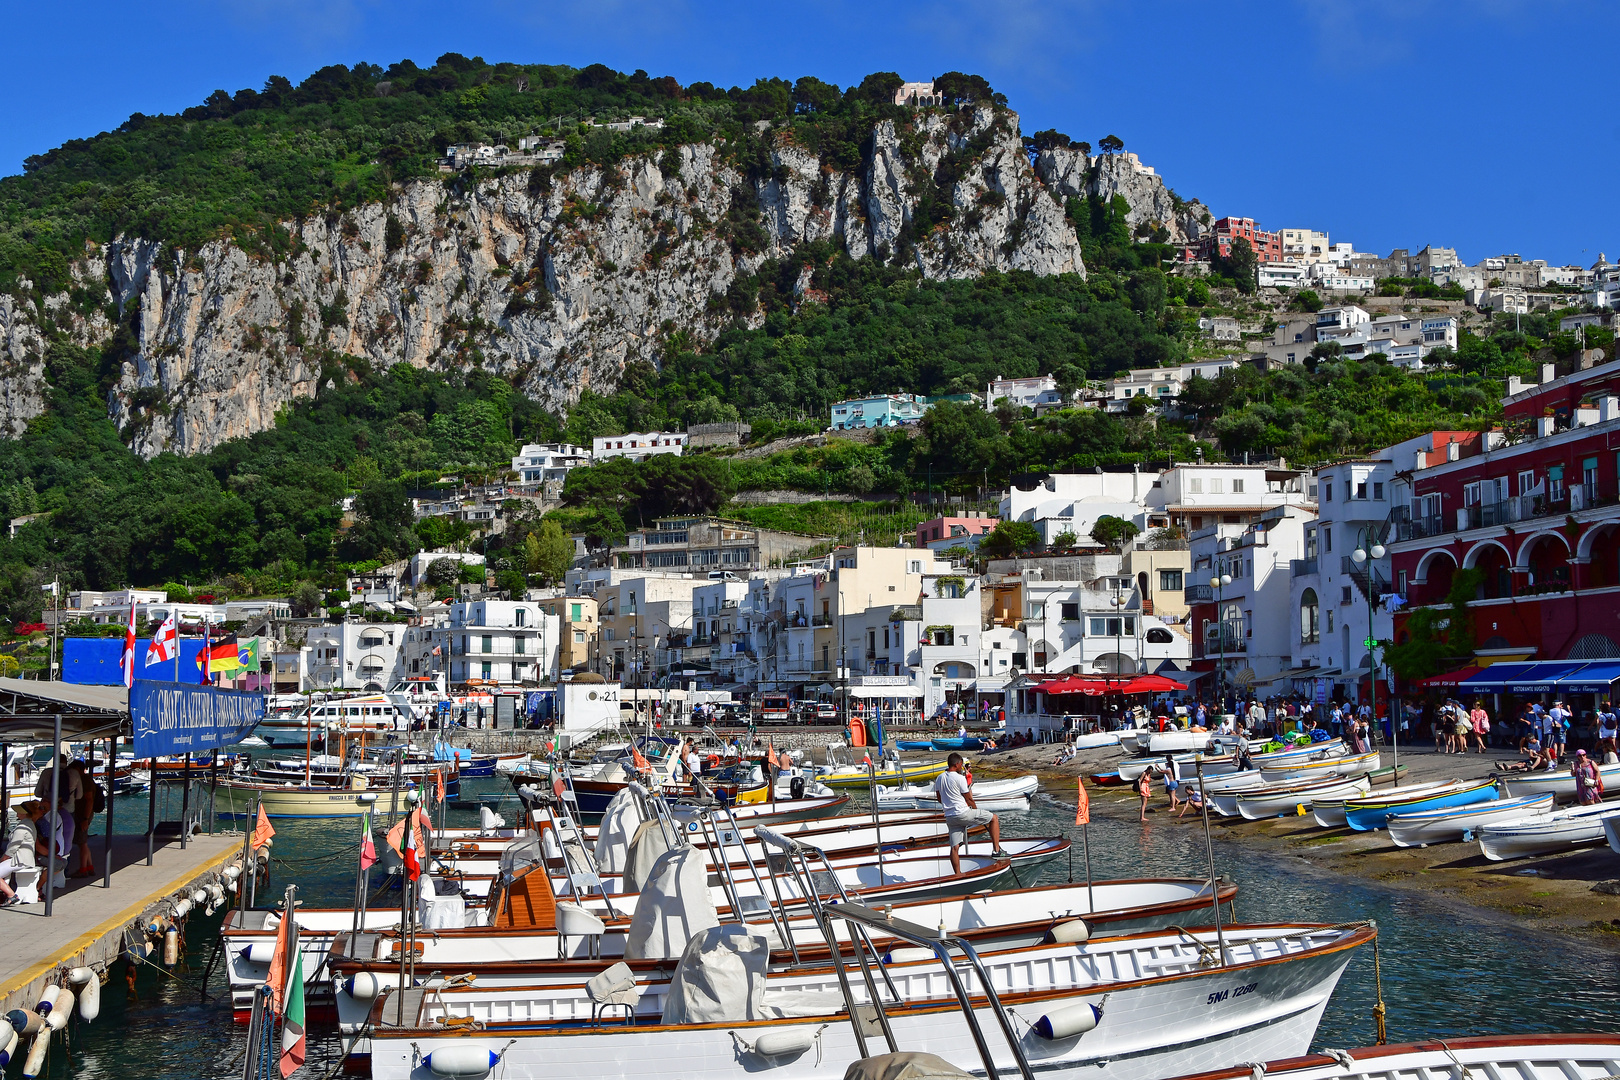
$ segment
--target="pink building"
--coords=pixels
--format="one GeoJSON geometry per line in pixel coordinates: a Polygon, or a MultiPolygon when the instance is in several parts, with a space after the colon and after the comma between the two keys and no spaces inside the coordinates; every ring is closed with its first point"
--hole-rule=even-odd
{"type": "Polygon", "coordinates": [[[943,516],[918,524],[916,531],[916,543],[919,548],[958,538],[976,537],[993,531],[1000,519],[980,514],[966,516],[943,516]]]}

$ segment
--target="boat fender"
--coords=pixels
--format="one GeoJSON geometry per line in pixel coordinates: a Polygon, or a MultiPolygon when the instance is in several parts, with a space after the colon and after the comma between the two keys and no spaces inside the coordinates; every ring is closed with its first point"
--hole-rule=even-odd
{"type": "Polygon", "coordinates": [[[194,907],[200,907],[207,901],[209,894],[205,889],[197,889],[192,892],[190,898],[194,907]]]}
{"type": "Polygon", "coordinates": [[[174,904],[173,911],[173,915],[175,919],[183,919],[188,915],[192,908],[192,901],[188,898],[183,898],[174,904]]]}
{"type": "Polygon", "coordinates": [[[761,1057],[781,1057],[800,1054],[811,1049],[815,1041],[815,1033],[807,1029],[785,1029],[765,1033],[757,1038],[753,1045],[754,1052],[761,1057]]]}
{"type": "Polygon", "coordinates": [[[1080,1035],[1095,1028],[1102,1017],[1101,1011],[1091,1004],[1084,1002],[1042,1015],[1031,1028],[1043,1040],[1053,1041],[1080,1035]]]}
{"type": "Polygon", "coordinates": [[[70,988],[62,987],[50,1014],[45,1017],[46,1027],[52,1031],[58,1031],[65,1027],[70,1017],[75,1001],[74,994],[70,988]]]}
{"type": "Polygon", "coordinates": [[[44,1019],[39,1014],[18,1009],[10,1011],[5,1017],[9,1025],[21,1039],[30,1038],[44,1027],[44,1019]]]}
{"type": "Polygon", "coordinates": [[[900,947],[891,949],[885,956],[884,961],[885,965],[889,965],[923,961],[935,959],[936,955],[933,950],[920,947],[900,947]]]}
{"type": "Polygon", "coordinates": [[[371,805],[377,802],[377,795],[372,792],[364,792],[356,796],[357,803],[361,805],[371,805]]]}
{"type": "Polygon", "coordinates": [[[214,906],[224,902],[225,895],[224,888],[217,882],[211,882],[204,890],[214,906]]]}
{"type": "Polygon", "coordinates": [[[77,967],[70,970],[68,974],[68,983],[73,986],[84,986],[92,979],[96,977],[94,970],[88,967],[77,967]]]}
{"type": "Polygon", "coordinates": [[[227,885],[234,885],[235,881],[239,878],[241,871],[240,865],[236,863],[232,863],[224,868],[222,872],[222,877],[227,885]]]}
{"type": "Polygon", "coordinates": [[[1051,943],[1083,943],[1089,940],[1089,925],[1082,919],[1074,919],[1056,925],[1049,930],[1047,936],[1051,943]]]}
{"type": "Polygon", "coordinates": [[[156,916],[146,927],[146,933],[150,936],[156,936],[160,935],[168,928],[169,924],[167,920],[161,916],[156,916]]]}
{"type": "Polygon", "coordinates": [[[51,1013],[61,992],[61,988],[55,985],[49,985],[44,988],[35,1007],[35,1012],[44,1017],[51,1013]]]}
{"type": "Polygon", "coordinates": [[[275,947],[273,942],[261,942],[248,945],[240,950],[240,955],[246,962],[254,964],[267,964],[271,962],[275,947]]]}
{"type": "Polygon", "coordinates": [[[89,978],[79,993],[78,1005],[81,1017],[86,1022],[98,1019],[100,1004],[99,998],[101,983],[100,977],[91,969],[79,968],[69,978],[76,976],[78,972],[88,972],[89,978]]]}
{"type": "Polygon", "coordinates": [[[361,972],[344,981],[343,986],[346,993],[355,1000],[361,1002],[373,1000],[377,995],[381,987],[375,975],[369,972],[361,972]]]}
{"type": "Polygon", "coordinates": [[[178,962],[178,933],[176,929],[171,928],[164,933],[163,956],[163,962],[165,966],[172,967],[178,962]]]}
{"type": "Polygon", "coordinates": [[[0,1021],[0,1070],[4,1069],[9,1063],[15,1054],[18,1043],[17,1033],[5,1021],[0,1021]]]}
{"type": "Polygon", "coordinates": [[[423,1061],[435,1076],[475,1079],[487,1076],[499,1060],[498,1053],[479,1047],[467,1046],[451,1046],[432,1051],[423,1061]]]}
{"type": "Polygon", "coordinates": [[[30,1080],[40,1075],[43,1070],[51,1033],[47,1028],[35,1035],[24,1062],[22,1075],[30,1080]]]}

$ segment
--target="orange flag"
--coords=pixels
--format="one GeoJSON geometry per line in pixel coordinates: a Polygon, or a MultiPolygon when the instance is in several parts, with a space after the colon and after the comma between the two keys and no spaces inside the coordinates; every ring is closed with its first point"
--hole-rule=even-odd
{"type": "Polygon", "coordinates": [[[631,752],[632,764],[637,771],[645,773],[650,771],[650,766],[647,760],[633,741],[630,747],[631,752]]]}
{"type": "Polygon", "coordinates": [[[264,847],[275,834],[261,802],[258,811],[257,820],[250,841],[250,847],[256,850],[264,847]]]}
{"type": "Polygon", "coordinates": [[[403,858],[403,851],[402,847],[406,825],[408,818],[402,818],[386,833],[385,842],[390,849],[397,855],[403,858]]]}
{"type": "Polygon", "coordinates": [[[278,929],[266,983],[272,990],[274,1011],[279,1015],[285,1011],[285,998],[289,972],[292,966],[291,945],[291,933],[294,922],[294,912],[286,911],[282,916],[278,929]]]}
{"type": "Polygon", "coordinates": [[[1082,778],[1077,777],[1078,792],[1077,797],[1077,807],[1075,824],[1084,825],[1089,823],[1089,797],[1082,778]]]}
{"type": "Polygon", "coordinates": [[[781,764],[777,754],[774,748],[774,739],[768,743],[768,749],[766,757],[767,763],[774,767],[781,768],[781,764]]]}
{"type": "Polygon", "coordinates": [[[446,796],[446,790],[443,770],[441,769],[435,771],[436,783],[436,796],[440,803],[444,803],[446,796]]]}

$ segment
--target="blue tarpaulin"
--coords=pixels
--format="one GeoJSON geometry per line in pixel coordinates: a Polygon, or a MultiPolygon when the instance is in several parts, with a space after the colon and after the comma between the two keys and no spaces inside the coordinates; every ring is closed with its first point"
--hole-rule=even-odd
{"type": "Polygon", "coordinates": [[[145,681],[138,680],[130,692],[130,712],[134,727],[134,750],[136,757],[210,751],[239,742],[264,716],[265,696],[258,693],[220,689],[184,683],[145,681]]]}
{"type": "MultiPolygon", "coordinates": [[[[121,662],[124,642],[122,637],[107,638],[67,638],[63,640],[63,682],[85,685],[123,685],[121,662]]],[[[147,666],[145,660],[150,638],[137,638],[135,680],[175,682],[175,664],[173,660],[147,666]]],[[[200,679],[197,657],[202,645],[202,639],[180,639],[181,654],[179,668],[181,682],[197,683],[200,679]]]]}

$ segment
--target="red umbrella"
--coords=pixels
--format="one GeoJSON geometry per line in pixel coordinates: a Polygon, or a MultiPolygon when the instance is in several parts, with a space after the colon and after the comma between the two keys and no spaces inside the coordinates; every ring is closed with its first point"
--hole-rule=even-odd
{"type": "Polygon", "coordinates": [[[1153,674],[1136,676],[1130,680],[1121,688],[1121,692],[1126,694],[1147,693],[1155,693],[1184,690],[1188,689],[1186,685],[1164,676],[1153,674]]]}

